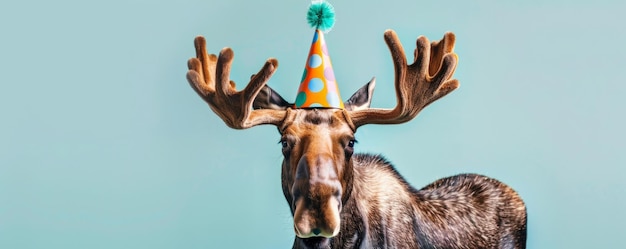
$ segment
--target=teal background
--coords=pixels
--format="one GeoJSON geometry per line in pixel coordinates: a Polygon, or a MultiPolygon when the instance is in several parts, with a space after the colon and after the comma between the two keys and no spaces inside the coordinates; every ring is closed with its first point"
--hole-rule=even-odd
{"type": "MultiPolygon", "coordinates": [[[[281,65],[269,84],[293,102],[313,33],[305,21],[308,0],[153,1],[22,1],[0,2],[0,248],[289,248],[294,237],[290,214],[280,188],[281,153],[276,129],[268,125],[241,131],[228,128],[191,89],[185,79],[187,59],[194,56],[193,37],[204,34],[213,53],[228,45],[236,52],[231,78],[242,87],[269,57],[276,57],[281,65]]],[[[374,76],[378,77],[373,107],[394,107],[392,63],[382,36],[385,29],[395,29],[410,54],[419,35],[439,40],[445,31],[455,31],[460,62],[455,75],[462,87],[426,109],[413,122],[392,126],[365,126],[357,132],[357,151],[383,153],[414,186],[421,187],[441,177],[463,172],[476,172],[500,179],[515,188],[527,203],[529,215],[528,248],[626,248],[623,232],[626,219],[625,95],[626,37],[624,30],[626,1],[359,1],[333,0],[337,15],[336,28],[325,36],[344,99],[374,76]]]]}

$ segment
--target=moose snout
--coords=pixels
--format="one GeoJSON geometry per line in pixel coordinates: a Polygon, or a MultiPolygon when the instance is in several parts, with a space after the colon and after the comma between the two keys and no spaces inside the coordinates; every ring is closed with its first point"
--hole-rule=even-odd
{"type": "Polygon", "coordinates": [[[339,233],[340,225],[341,198],[342,186],[338,176],[337,168],[330,156],[325,156],[322,154],[304,155],[298,164],[296,171],[296,178],[292,187],[292,191],[294,220],[294,227],[296,235],[301,238],[322,237],[328,238],[336,236],[339,233]]]}
{"type": "Polygon", "coordinates": [[[330,238],[335,236],[339,233],[340,225],[339,206],[335,198],[329,199],[327,204],[319,208],[314,208],[306,207],[304,200],[297,201],[294,216],[294,229],[297,236],[301,238],[321,237],[330,238]]]}

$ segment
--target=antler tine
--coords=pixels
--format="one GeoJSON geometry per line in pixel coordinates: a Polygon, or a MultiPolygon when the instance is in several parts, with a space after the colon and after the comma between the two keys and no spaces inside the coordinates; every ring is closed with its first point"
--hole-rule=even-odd
{"type": "Polygon", "coordinates": [[[277,60],[272,58],[268,59],[260,71],[251,78],[250,82],[243,90],[238,92],[235,87],[235,83],[229,78],[232,61],[234,57],[233,51],[229,48],[223,48],[218,56],[212,54],[208,54],[206,48],[206,40],[201,36],[197,36],[194,41],[196,52],[196,57],[189,60],[188,65],[187,79],[189,83],[199,96],[205,100],[213,111],[230,127],[236,129],[243,129],[262,124],[268,124],[279,125],[285,117],[285,110],[252,110],[252,104],[255,98],[272,75],[276,69],[278,64],[277,60]]]}
{"type": "Polygon", "coordinates": [[[348,112],[355,127],[367,124],[397,124],[409,121],[416,117],[424,107],[459,87],[458,79],[450,79],[455,71],[458,58],[453,51],[455,39],[454,34],[450,32],[446,33],[441,41],[430,42],[426,37],[420,36],[417,40],[414,53],[415,57],[413,64],[408,65],[404,50],[394,30],[386,30],[384,37],[391,53],[394,65],[397,106],[393,109],[367,109],[348,112]]]}

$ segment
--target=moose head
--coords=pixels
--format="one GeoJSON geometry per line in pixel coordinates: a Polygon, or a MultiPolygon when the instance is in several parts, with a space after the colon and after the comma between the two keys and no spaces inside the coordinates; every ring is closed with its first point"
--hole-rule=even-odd
{"type": "Polygon", "coordinates": [[[389,29],[384,36],[391,53],[395,69],[395,85],[398,105],[393,109],[379,109],[369,108],[375,84],[374,78],[345,101],[345,110],[335,109],[292,109],[292,105],[265,84],[279,65],[276,59],[270,58],[258,73],[252,76],[249,84],[241,91],[237,91],[234,82],[229,79],[230,69],[234,54],[230,48],[224,48],[218,56],[207,53],[205,38],[197,37],[195,41],[196,57],[189,60],[187,78],[191,86],[209,105],[212,110],[231,128],[244,129],[263,124],[271,124],[277,126],[281,135],[282,152],[284,156],[282,168],[282,186],[284,195],[291,208],[296,236],[303,238],[320,236],[329,238],[337,235],[341,226],[340,211],[351,195],[353,176],[353,164],[351,158],[355,141],[354,135],[358,127],[367,124],[397,124],[406,122],[416,117],[422,108],[459,87],[458,81],[451,78],[457,64],[457,55],[453,52],[455,37],[453,33],[447,33],[442,40],[430,43],[426,37],[418,37],[414,62],[408,65],[404,50],[395,32],[389,29]]]}
{"type": "Polygon", "coordinates": [[[383,36],[390,50],[395,69],[395,86],[398,104],[392,109],[381,109],[369,108],[375,83],[374,78],[355,93],[344,103],[346,109],[326,109],[320,108],[294,109],[292,105],[265,84],[278,67],[277,59],[270,58],[258,73],[252,76],[248,85],[242,91],[237,91],[234,82],[229,79],[230,70],[234,55],[230,48],[224,48],[218,56],[206,53],[206,40],[202,37],[195,38],[196,57],[189,60],[187,78],[191,86],[208,104],[213,111],[231,128],[244,129],[263,124],[271,124],[277,126],[280,133],[284,161],[282,167],[282,188],[294,218],[295,233],[300,238],[336,236],[340,230],[342,205],[350,199],[354,174],[352,158],[355,132],[360,126],[368,124],[399,124],[412,120],[426,106],[459,87],[457,79],[451,79],[457,63],[457,55],[453,52],[455,37],[453,33],[446,33],[441,41],[430,42],[425,36],[417,38],[417,47],[414,51],[415,60],[408,65],[404,50],[395,32],[389,29],[383,36]]]}

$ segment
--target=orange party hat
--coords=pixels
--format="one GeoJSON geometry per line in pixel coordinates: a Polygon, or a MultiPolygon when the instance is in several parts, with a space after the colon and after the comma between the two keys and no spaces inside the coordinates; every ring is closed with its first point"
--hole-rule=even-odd
{"type": "Polygon", "coordinates": [[[321,31],[316,29],[314,34],[313,43],[310,50],[302,79],[295,102],[296,108],[336,108],[343,109],[344,106],[340,96],[330,58],[328,54],[324,36],[321,31]]]}
{"type": "Polygon", "coordinates": [[[308,16],[309,23],[316,28],[298,92],[295,103],[295,108],[334,108],[343,109],[344,105],[341,99],[335,78],[334,73],[324,37],[323,31],[328,31],[334,25],[334,10],[332,6],[323,0],[323,2],[313,3],[309,9],[308,16]]]}

